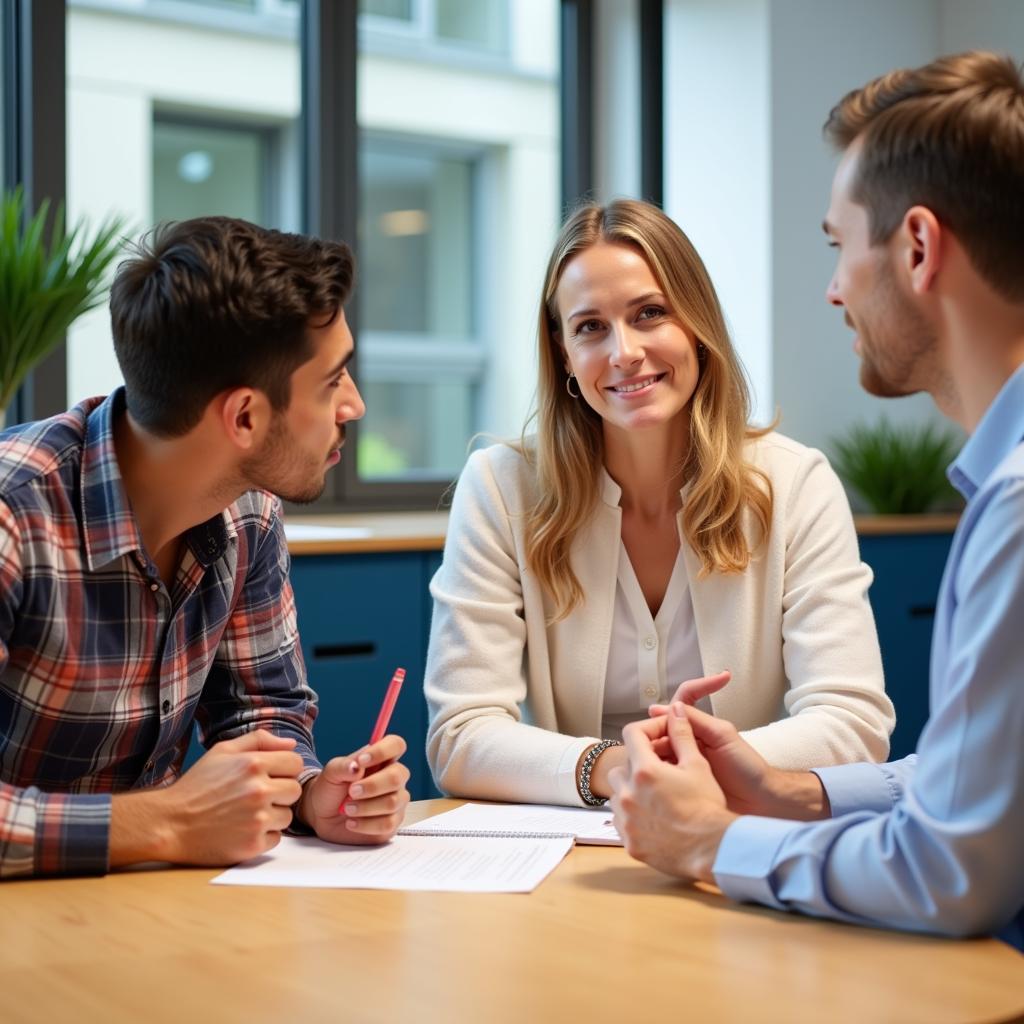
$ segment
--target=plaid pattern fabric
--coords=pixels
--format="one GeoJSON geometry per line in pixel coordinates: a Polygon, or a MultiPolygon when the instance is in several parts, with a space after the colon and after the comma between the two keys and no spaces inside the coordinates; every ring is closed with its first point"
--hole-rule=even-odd
{"type": "Polygon", "coordinates": [[[308,687],[298,639],[294,601],[288,578],[289,561],[277,499],[264,492],[249,492],[214,518],[187,531],[176,579],[168,591],[145,551],[119,475],[111,430],[125,403],[122,388],[106,399],[91,399],[52,419],[15,427],[0,435],[0,878],[35,874],[102,873],[108,868],[111,793],[172,783],[180,774],[194,720],[206,746],[262,726],[295,739],[305,762],[303,781],[320,769],[311,744],[316,696],[308,687]]]}

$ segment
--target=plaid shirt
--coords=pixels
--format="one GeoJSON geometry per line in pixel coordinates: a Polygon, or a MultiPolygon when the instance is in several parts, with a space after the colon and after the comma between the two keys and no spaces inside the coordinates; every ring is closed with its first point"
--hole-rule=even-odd
{"type": "Polygon", "coordinates": [[[173,588],[167,589],[144,548],[120,477],[112,436],[113,420],[124,408],[123,388],[106,399],[90,399],[58,417],[13,428],[0,435],[0,878],[35,874],[102,873],[108,869],[111,792],[170,784],[180,775],[194,720],[206,745],[264,726],[281,735],[295,738],[306,765],[302,781],[319,771],[311,736],[316,697],[308,687],[298,639],[293,595],[288,579],[289,560],[277,500],[265,492],[249,492],[216,517],[187,531],[173,588]]]}

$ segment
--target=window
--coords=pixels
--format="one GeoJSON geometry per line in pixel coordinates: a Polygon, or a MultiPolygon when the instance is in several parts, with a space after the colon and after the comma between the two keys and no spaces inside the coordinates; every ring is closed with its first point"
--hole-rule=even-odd
{"type": "MultiPolygon", "coordinates": [[[[357,249],[357,290],[349,312],[357,337],[356,375],[369,408],[322,507],[433,505],[463,463],[473,436],[516,436],[528,411],[536,381],[536,310],[545,260],[560,219],[559,0],[358,0],[358,19],[348,0],[67,0],[67,196],[70,216],[122,213],[140,231],[159,221],[216,213],[241,216],[270,226],[343,237],[357,249]],[[303,76],[308,74],[319,113],[337,103],[338,90],[351,89],[356,100],[334,127],[358,151],[341,169],[326,146],[302,144],[311,128],[301,118],[303,76]],[[359,50],[355,63],[338,59],[334,36],[318,50],[322,38],[341,24],[359,50]]],[[[108,391],[120,382],[104,309],[78,321],[69,337],[67,401],[108,391]]]]}

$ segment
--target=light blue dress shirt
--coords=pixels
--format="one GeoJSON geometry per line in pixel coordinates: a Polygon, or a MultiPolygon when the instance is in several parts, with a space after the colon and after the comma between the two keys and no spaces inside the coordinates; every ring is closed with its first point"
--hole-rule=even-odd
{"type": "Polygon", "coordinates": [[[967,499],[941,583],[933,635],[930,668],[930,717],[913,756],[886,765],[856,764],[817,770],[831,802],[831,820],[804,824],[754,816],[741,817],[727,829],[714,864],[716,883],[731,898],[853,922],[957,935],[993,933],[1024,950],[1024,367],[1020,367],[1004,386],[948,472],[950,479],[967,499]]]}

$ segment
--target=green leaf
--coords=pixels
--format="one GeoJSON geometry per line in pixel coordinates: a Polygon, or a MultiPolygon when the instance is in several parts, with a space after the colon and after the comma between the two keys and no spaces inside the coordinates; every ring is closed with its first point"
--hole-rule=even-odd
{"type": "Polygon", "coordinates": [[[93,230],[84,218],[67,229],[63,203],[50,215],[50,203],[45,198],[30,217],[21,188],[4,192],[0,214],[0,409],[5,408],[30,369],[58,345],[75,319],[104,301],[108,286],[108,272],[120,251],[127,224],[121,217],[110,216],[93,230]]]}

